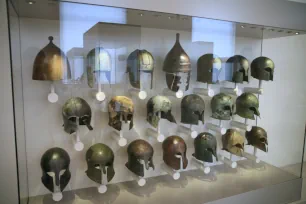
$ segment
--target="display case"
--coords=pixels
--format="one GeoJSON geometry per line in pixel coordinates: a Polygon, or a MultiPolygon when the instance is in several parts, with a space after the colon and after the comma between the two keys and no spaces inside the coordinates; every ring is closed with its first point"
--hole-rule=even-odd
{"type": "Polygon", "coordinates": [[[10,31],[19,180],[19,190],[21,203],[144,203],[214,203],[238,195],[248,195],[251,199],[244,203],[258,203],[249,192],[261,199],[259,192],[270,191],[279,184],[291,185],[283,195],[274,196],[270,203],[281,203],[295,200],[299,188],[292,185],[300,182],[303,157],[306,110],[305,65],[306,31],[272,27],[182,15],[95,5],[53,1],[47,2],[21,1],[17,14],[13,5],[9,3],[10,31]]]}

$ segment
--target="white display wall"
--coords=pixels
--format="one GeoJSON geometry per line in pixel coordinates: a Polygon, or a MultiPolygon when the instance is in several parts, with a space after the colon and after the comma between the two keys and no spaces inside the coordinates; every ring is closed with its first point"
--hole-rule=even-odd
{"type": "MultiPolygon", "coordinates": [[[[64,149],[69,153],[71,160],[70,170],[72,174],[70,183],[66,190],[85,188],[97,185],[84,174],[87,168],[85,157],[86,150],[93,144],[101,142],[110,146],[115,153],[115,168],[116,174],[111,183],[115,183],[133,179],[125,165],[127,161],[126,147],[120,148],[110,136],[113,129],[108,126],[108,114],[104,108],[105,104],[96,102],[92,96],[93,90],[89,88],[85,82],[81,85],[69,86],[56,83],[56,91],[59,95],[59,101],[53,105],[47,101],[47,95],[50,90],[50,82],[32,81],[32,66],[37,53],[47,44],[49,36],[54,36],[54,43],[59,46],[69,39],[61,38],[60,25],[58,21],[21,18],[21,30],[23,82],[25,115],[25,125],[27,150],[29,190],[31,196],[44,194],[48,192],[41,182],[41,176],[40,159],[43,153],[48,149],[56,146],[64,149]],[[83,152],[77,152],[73,147],[73,137],[64,132],[61,111],[63,104],[72,96],[79,96],[85,99],[91,106],[93,113],[93,119],[92,123],[94,130],[90,132],[85,128],[81,128],[81,139],[85,146],[83,152]]],[[[260,105],[261,119],[258,119],[259,125],[267,130],[269,139],[269,150],[268,154],[260,152],[260,159],[270,164],[280,167],[301,162],[304,125],[306,117],[304,76],[306,76],[305,59],[301,55],[305,53],[306,41],[306,36],[299,36],[264,40],[263,53],[274,61],[276,66],[274,82],[263,82],[264,95],[260,97],[260,105]]],[[[148,140],[145,134],[146,128],[151,126],[146,122],[146,103],[149,98],[158,94],[162,94],[162,90],[166,87],[165,75],[161,68],[164,58],[175,42],[175,34],[179,31],[153,28],[141,28],[141,36],[139,48],[146,49],[152,53],[156,61],[156,68],[154,74],[154,91],[149,91],[147,100],[142,101],[133,97],[135,108],[134,128],[130,131],[125,131],[124,135],[130,143],[133,139],[140,138],[148,140]]],[[[202,54],[216,52],[214,43],[191,42],[192,32],[180,31],[181,37],[181,44],[191,58],[192,68],[191,86],[187,94],[192,93],[192,87],[205,87],[205,84],[195,83],[196,75],[196,61],[202,54]]],[[[219,55],[223,61],[235,54],[240,54],[246,57],[250,62],[261,54],[261,39],[241,37],[233,37],[231,47],[226,53],[219,55]]],[[[126,52],[116,59],[116,79],[121,79],[120,83],[110,87],[104,86],[108,101],[114,95],[124,95],[129,96],[126,78],[124,73],[126,69],[124,57],[128,55],[130,51],[126,52]]],[[[188,146],[187,154],[190,161],[193,151],[193,140],[188,136],[177,132],[177,125],[162,119],[161,124],[161,131],[166,137],[177,133],[184,138],[188,146]]],[[[150,171],[148,176],[157,176],[165,173],[159,168],[162,163],[162,156],[161,143],[150,140],[155,152],[154,157],[155,171],[150,171]]],[[[180,119],[180,99],[169,97],[173,103],[172,111],[179,125],[180,119]]],[[[210,119],[210,97],[204,97],[206,106],[205,115],[205,122],[219,123],[218,121],[210,119]]],[[[243,86],[257,87],[259,82],[251,78],[251,83],[243,86]]],[[[192,127],[199,132],[205,131],[204,126],[192,127]]],[[[215,134],[219,143],[219,152],[221,147],[221,135],[215,134]]],[[[89,49],[85,36],[83,41],[85,50],[89,49]]],[[[213,89],[218,93],[221,85],[213,85],[213,89]]],[[[74,47],[80,47],[80,42],[76,41],[74,47]]],[[[233,87],[233,84],[227,83],[223,86],[233,87]]],[[[235,120],[245,121],[236,115],[235,120]]],[[[73,47],[67,46],[65,52],[73,47]]],[[[224,126],[228,127],[228,122],[224,122],[224,126]]],[[[251,152],[252,147],[245,150],[251,152]]],[[[249,121],[254,125],[256,121],[249,121]]],[[[190,164],[188,169],[193,169],[190,164]]]]}

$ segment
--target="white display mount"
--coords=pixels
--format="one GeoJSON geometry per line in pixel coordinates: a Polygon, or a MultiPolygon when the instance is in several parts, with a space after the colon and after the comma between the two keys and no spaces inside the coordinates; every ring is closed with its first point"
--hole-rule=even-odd
{"type": "Polygon", "coordinates": [[[224,156],[225,155],[220,155],[219,153],[218,157],[220,160],[221,161],[225,164],[229,166],[234,169],[237,168],[237,162],[232,161],[232,154],[230,154],[230,159],[224,156]]]}
{"type": "Polygon", "coordinates": [[[192,155],[193,164],[196,168],[203,171],[205,175],[206,174],[209,174],[211,170],[209,166],[207,166],[206,162],[201,161],[197,159],[193,156],[192,155]]]}
{"type": "Polygon", "coordinates": [[[47,174],[51,177],[52,177],[53,184],[54,188],[54,192],[52,194],[52,199],[57,202],[61,200],[62,200],[63,196],[63,195],[60,189],[60,186],[56,186],[55,179],[55,174],[52,172],[49,173],[48,171],[47,174]]]}
{"type": "Polygon", "coordinates": [[[222,122],[223,121],[219,120],[219,125],[217,125],[210,123],[206,123],[205,126],[206,128],[213,131],[221,134],[222,135],[226,133],[227,129],[223,127],[222,126],[222,122]]]}
{"type": "MultiPolygon", "coordinates": [[[[103,173],[101,169],[102,183],[102,184],[97,187],[99,193],[102,194],[106,193],[108,188],[107,187],[107,178],[106,174],[103,173]]],[[[107,168],[109,167],[105,167],[107,168]]],[[[107,169],[106,170],[107,173],[107,169]]]]}
{"type": "Polygon", "coordinates": [[[84,145],[81,141],[80,138],[79,123],[79,119],[78,117],[76,121],[77,125],[77,129],[74,135],[75,135],[74,145],[74,149],[77,151],[82,151],[84,149],[84,145]]]}
{"type": "Polygon", "coordinates": [[[171,177],[175,180],[178,180],[180,177],[180,173],[183,169],[183,160],[181,155],[176,155],[176,157],[180,159],[180,168],[179,170],[175,170],[170,167],[164,163],[163,163],[161,167],[162,167],[162,168],[168,175],[173,176],[171,177]]]}
{"type": "Polygon", "coordinates": [[[58,100],[58,96],[55,92],[55,85],[53,81],[50,86],[50,91],[51,91],[48,95],[48,101],[51,103],[56,103],[58,100]]]}
{"type": "Polygon", "coordinates": [[[127,139],[123,137],[123,132],[121,131],[117,132],[119,131],[113,131],[111,134],[112,137],[117,143],[120,147],[123,147],[127,145],[127,139]]]}
{"type": "Polygon", "coordinates": [[[207,88],[195,88],[193,89],[193,93],[196,94],[206,96],[213,97],[215,94],[213,89],[211,89],[211,85],[209,84],[207,84],[207,88]]]}
{"type": "Polygon", "coordinates": [[[262,81],[263,80],[259,80],[259,88],[255,88],[247,87],[244,88],[244,92],[249,92],[250,93],[262,95],[263,94],[262,81]]]}
{"type": "Polygon", "coordinates": [[[102,92],[102,85],[99,81],[98,86],[98,91],[95,96],[97,100],[101,102],[105,100],[106,96],[104,92],[102,92]]]}
{"type": "Polygon", "coordinates": [[[147,128],[146,133],[147,137],[156,139],[159,143],[161,143],[165,140],[165,136],[164,135],[160,133],[159,128],[157,128],[157,131],[150,128],[147,128]]]}
{"type": "Polygon", "coordinates": [[[255,146],[254,149],[253,155],[249,153],[245,152],[243,153],[243,157],[244,157],[249,160],[253,161],[258,164],[259,163],[262,161],[258,158],[257,159],[256,153],[257,155],[257,149],[255,146]]]}
{"type": "Polygon", "coordinates": [[[132,88],[128,90],[129,95],[136,97],[137,97],[141,100],[145,100],[147,97],[147,93],[146,91],[134,88],[132,88]]]}
{"type": "Polygon", "coordinates": [[[245,122],[243,123],[236,121],[231,121],[230,124],[232,127],[237,128],[241,130],[250,131],[252,128],[252,126],[248,124],[248,119],[245,119],[245,122]]]}
{"type": "Polygon", "coordinates": [[[189,128],[184,126],[184,124],[183,126],[182,124],[178,126],[178,132],[180,132],[189,136],[191,136],[192,139],[193,137],[193,139],[197,137],[198,133],[197,131],[192,130],[192,126],[191,124],[189,128]]]}
{"type": "MultiPolygon", "coordinates": [[[[133,177],[136,182],[137,182],[138,186],[142,187],[146,185],[146,180],[145,178],[138,175],[137,175],[131,171],[129,171],[131,176],[133,177]]],[[[142,160],[140,160],[140,162],[143,166],[144,176],[148,173],[145,172],[147,171],[145,167],[144,161],[142,160]]]]}
{"type": "Polygon", "coordinates": [[[237,84],[235,84],[235,88],[230,88],[222,87],[220,88],[220,92],[223,93],[234,95],[239,96],[243,93],[242,92],[239,88],[237,84]]]}
{"type": "Polygon", "coordinates": [[[183,90],[179,90],[176,92],[173,91],[168,88],[165,88],[163,91],[163,95],[168,96],[172,96],[180,99],[181,98],[184,96],[184,92],[183,90]]]}

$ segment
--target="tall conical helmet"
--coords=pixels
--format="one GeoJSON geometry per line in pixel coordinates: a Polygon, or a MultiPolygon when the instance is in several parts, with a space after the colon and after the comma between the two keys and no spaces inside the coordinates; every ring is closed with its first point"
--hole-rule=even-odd
{"type": "Polygon", "coordinates": [[[42,49],[37,55],[34,62],[33,69],[32,79],[35,80],[43,80],[54,81],[66,79],[70,79],[71,77],[70,65],[65,55],[53,42],[53,38],[51,35],[49,38],[49,44],[42,49]]]}

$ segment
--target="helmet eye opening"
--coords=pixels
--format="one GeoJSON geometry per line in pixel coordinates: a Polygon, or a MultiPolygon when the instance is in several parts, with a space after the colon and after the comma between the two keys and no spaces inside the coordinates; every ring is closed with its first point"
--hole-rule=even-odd
{"type": "Polygon", "coordinates": [[[234,146],[238,148],[243,149],[243,148],[242,144],[235,144],[234,146]]]}
{"type": "Polygon", "coordinates": [[[70,117],[68,120],[72,122],[76,122],[77,118],[78,117],[70,117]]]}
{"type": "Polygon", "coordinates": [[[260,138],[259,140],[261,141],[259,142],[266,143],[266,139],[264,138],[260,138]]]}

